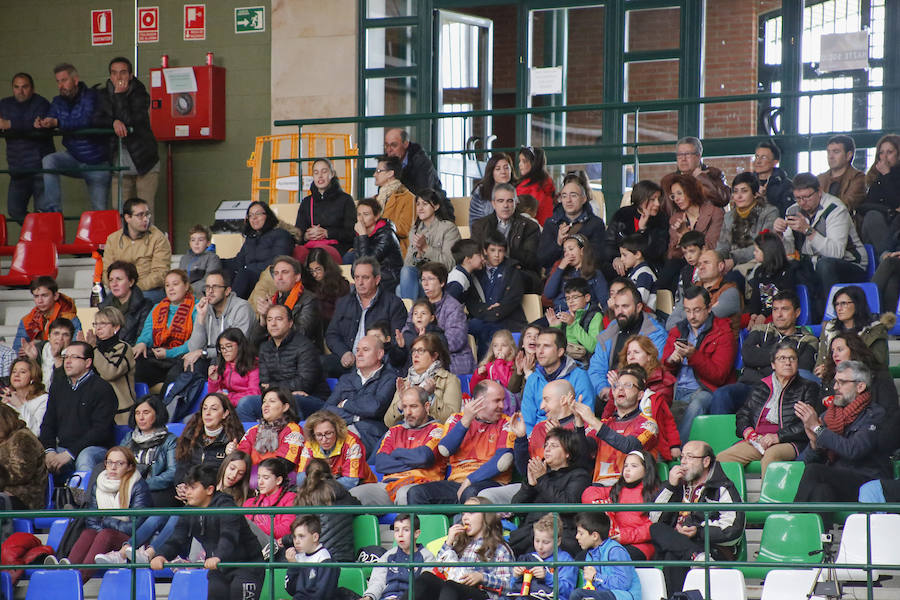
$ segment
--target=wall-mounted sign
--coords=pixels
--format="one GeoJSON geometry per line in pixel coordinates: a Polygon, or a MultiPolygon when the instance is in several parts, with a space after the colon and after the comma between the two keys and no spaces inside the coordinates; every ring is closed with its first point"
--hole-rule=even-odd
{"type": "Polygon", "coordinates": [[[91,18],[92,22],[91,31],[91,40],[93,46],[113,45],[113,30],[112,9],[91,10],[91,18]]]}
{"type": "Polygon", "coordinates": [[[159,7],[142,7],[138,9],[138,43],[155,43],[159,41],[159,7]]]}
{"type": "Polygon", "coordinates": [[[235,33],[252,33],[265,31],[265,6],[258,6],[256,7],[242,7],[234,9],[235,33]]]}
{"type": "Polygon", "coordinates": [[[865,31],[847,33],[823,34],[820,38],[820,62],[818,70],[819,73],[868,68],[869,34],[865,31]]]}
{"type": "Polygon", "coordinates": [[[205,4],[191,4],[189,5],[184,5],[184,27],[183,38],[185,41],[198,40],[205,40],[206,36],[205,4]]]}

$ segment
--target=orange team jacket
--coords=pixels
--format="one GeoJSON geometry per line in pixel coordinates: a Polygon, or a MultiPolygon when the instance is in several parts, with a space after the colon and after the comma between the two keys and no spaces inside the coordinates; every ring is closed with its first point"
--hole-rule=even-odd
{"type": "Polygon", "coordinates": [[[330,453],[326,456],[319,444],[314,440],[306,440],[301,451],[297,472],[304,472],[310,458],[324,458],[331,466],[331,470],[335,477],[343,477],[358,478],[360,484],[367,483],[375,483],[377,479],[367,464],[364,447],[358,437],[348,430],[346,439],[337,443],[330,453]]]}
{"type": "Polygon", "coordinates": [[[411,429],[401,424],[391,428],[383,439],[376,454],[375,463],[377,469],[383,473],[389,472],[383,476],[382,482],[386,484],[387,490],[393,500],[397,489],[408,485],[419,484],[443,479],[446,471],[446,459],[436,450],[444,432],[443,426],[438,421],[432,421],[417,429],[411,429]],[[432,466],[395,471],[406,464],[400,452],[395,453],[395,450],[417,449],[428,448],[434,456],[432,466]]]}
{"type": "Polygon", "coordinates": [[[597,441],[597,450],[593,475],[593,482],[610,487],[619,479],[627,452],[636,449],[642,448],[657,457],[656,445],[658,434],[658,427],[654,419],[645,416],[638,407],[634,412],[622,419],[616,414],[602,420],[604,427],[598,432],[588,426],[584,434],[597,441]],[[639,448],[632,438],[636,438],[640,444],[639,448]]]}
{"type": "Polygon", "coordinates": [[[289,422],[279,433],[279,446],[276,451],[261,454],[254,448],[259,425],[251,427],[244,435],[238,445],[237,449],[247,453],[251,456],[252,464],[257,465],[263,460],[274,457],[280,457],[297,464],[304,441],[303,429],[296,423],[289,422]]]}
{"type": "MultiPolygon", "coordinates": [[[[461,483],[470,475],[475,472],[494,457],[501,450],[513,451],[515,436],[510,427],[511,418],[504,414],[496,423],[485,423],[474,419],[457,449],[448,457],[451,470],[448,480],[461,483]]],[[[448,418],[444,427],[445,434],[442,442],[453,436],[453,429],[462,417],[462,413],[455,413],[448,418]]],[[[510,469],[507,470],[489,478],[502,484],[509,483],[511,479],[510,469]]]]}

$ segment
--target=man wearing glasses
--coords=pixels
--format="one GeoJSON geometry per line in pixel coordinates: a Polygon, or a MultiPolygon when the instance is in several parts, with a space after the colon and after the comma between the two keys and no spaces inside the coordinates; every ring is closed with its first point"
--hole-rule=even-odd
{"type": "Polygon", "coordinates": [[[226,329],[235,327],[244,332],[248,331],[253,320],[252,310],[249,303],[233,294],[230,285],[230,274],[219,270],[213,270],[205,276],[204,295],[197,303],[197,319],[194,323],[192,332],[188,342],[189,352],[183,356],[184,371],[191,370],[202,375],[208,372],[209,364],[217,357],[217,341],[220,334],[226,329]]]}
{"type": "MultiPolygon", "coordinates": [[[[697,179],[703,189],[705,198],[716,206],[725,208],[729,204],[731,197],[731,191],[726,182],[724,174],[720,169],[702,163],[702,155],[703,149],[701,141],[697,138],[692,136],[687,136],[678,140],[676,144],[676,171],[663,177],[660,184],[663,189],[670,189],[667,179],[677,174],[690,175],[697,179]]],[[[671,204],[671,200],[666,200],[667,204],[671,204]]]]}
{"type": "Polygon", "coordinates": [[[814,405],[819,399],[819,385],[798,376],[799,357],[796,345],[789,339],[778,342],[771,354],[772,374],[755,384],[747,401],[738,411],[736,417],[736,433],[742,440],[718,454],[719,462],[737,462],[745,466],[753,461],[761,460],[763,477],[768,465],[774,461],[793,461],[807,442],[803,424],[793,409],[799,403],[814,405]]]}
{"type": "MultiPolygon", "coordinates": [[[[119,260],[132,263],[136,267],[138,275],[137,285],[142,290],[144,297],[155,303],[161,301],[164,296],[163,286],[165,275],[171,267],[171,247],[165,234],[151,223],[151,212],[147,202],[139,198],[129,198],[123,205],[123,227],[109,235],[104,248],[103,264],[109,265],[119,260]]],[[[104,273],[104,285],[109,286],[108,277],[104,273]]]]}
{"type": "Polygon", "coordinates": [[[781,154],[780,148],[771,140],[763,140],[756,146],[752,169],[757,176],[760,186],[759,195],[765,198],[767,202],[777,208],[781,217],[785,215],[786,208],[793,203],[791,179],[787,175],[778,165],[780,160],[781,154]]]}
{"type": "Polygon", "coordinates": [[[813,300],[813,322],[821,322],[825,299],[831,287],[837,283],[857,283],[866,281],[867,254],[846,205],[838,198],[821,190],[819,180],[812,173],[800,173],[793,179],[793,192],[796,203],[787,209],[785,218],[776,219],[773,228],[778,234],[794,236],[794,247],[800,249],[801,258],[799,279],[814,285],[809,297],[813,300]]]}
{"type": "Polygon", "coordinates": [[[88,343],[77,341],[71,343],[64,351],[63,366],[66,377],[51,387],[39,438],[45,449],[45,462],[49,471],[55,475],[57,484],[63,484],[74,471],[89,471],[105,457],[106,450],[113,444],[114,420],[118,402],[112,387],[93,371],[93,349],[88,343]]]}
{"type": "Polygon", "coordinates": [[[273,261],[270,271],[276,294],[269,296],[258,296],[255,302],[256,313],[258,317],[250,337],[258,345],[265,337],[265,316],[268,308],[274,304],[286,305],[292,313],[295,331],[302,333],[320,349],[322,345],[323,331],[319,303],[315,294],[304,288],[302,281],[303,266],[292,256],[278,256],[273,261]]]}
{"type": "MultiPolygon", "coordinates": [[[[727,477],[719,464],[711,447],[704,441],[689,441],[683,447],[680,465],[672,467],[668,479],[655,499],[656,503],[673,503],[711,504],[708,515],[703,514],[701,506],[696,511],[668,512],[650,512],[650,534],[657,551],[655,558],[661,560],[702,560],[705,546],[705,537],[708,533],[712,555],[711,560],[735,560],[737,547],[744,530],[745,515],[721,505],[742,501],[734,483],[727,477]]],[[[663,571],[668,589],[682,590],[688,567],[665,567],[663,571]]]]}
{"type": "Polygon", "coordinates": [[[858,495],[859,487],[870,480],[888,477],[888,463],[879,446],[879,424],[886,422],[886,414],[883,408],[872,401],[870,387],[872,372],[861,362],[849,360],[838,363],[834,380],[834,397],[825,399],[826,410],[819,416],[811,404],[797,402],[794,411],[802,423],[810,444],[799,457],[806,465],[794,502],[856,502],[858,495]]]}

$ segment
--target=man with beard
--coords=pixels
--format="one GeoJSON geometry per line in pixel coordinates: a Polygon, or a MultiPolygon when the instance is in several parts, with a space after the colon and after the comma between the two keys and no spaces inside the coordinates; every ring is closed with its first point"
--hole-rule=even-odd
{"type": "MultiPolygon", "coordinates": [[[[57,128],[65,132],[93,127],[99,106],[99,95],[95,89],[87,87],[85,83],[80,81],[76,68],[72,64],[64,63],[55,67],[54,74],[60,94],[54,98],[46,117],[37,117],[34,122],[34,128],[51,129],[57,128]]],[[[109,166],[109,143],[107,137],[92,135],[75,135],[65,133],[61,141],[66,150],[52,153],[42,157],[43,169],[62,170],[90,167],[109,166]]],[[[111,177],[111,172],[106,170],[89,170],[68,173],[68,176],[85,179],[93,211],[107,209],[111,177]]],[[[44,172],[44,196],[37,210],[41,212],[62,212],[60,180],[59,172],[44,172]]]]}
{"type": "MultiPolygon", "coordinates": [[[[734,281],[726,281],[724,277],[725,269],[725,263],[720,254],[714,250],[707,249],[701,252],[697,266],[698,285],[702,285],[710,294],[712,311],[715,316],[729,319],[736,338],[740,329],[740,321],[743,307],[742,293],[734,281]]],[[[666,324],[669,330],[685,318],[683,299],[675,307],[666,324]]]]}
{"type": "Polygon", "coordinates": [[[661,323],[650,314],[645,312],[640,293],[632,282],[626,278],[617,278],[610,287],[610,303],[615,319],[599,336],[588,370],[589,377],[597,396],[602,399],[608,397],[611,389],[606,374],[617,366],[619,354],[624,347],[626,339],[634,335],[644,335],[652,341],[661,355],[668,335],[661,323]],[[612,295],[617,285],[619,291],[612,295]]]}
{"type": "MultiPolygon", "coordinates": [[[[707,516],[702,511],[702,506],[695,511],[650,512],[650,534],[657,551],[655,558],[661,560],[691,560],[703,558],[706,531],[710,538],[711,560],[733,560],[744,529],[744,513],[728,510],[722,505],[742,501],[734,484],[724,473],[708,443],[701,441],[690,441],[684,445],[680,465],[674,466],[656,499],[656,503],[675,503],[710,504],[707,516]]],[[[688,567],[665,567],[663,571],[668,589],[682,590],[688,567]]]]}
{"type": "Polygon", "coordinates": [[[887,477],[888,471],[887,454],[881,452],[878,444],[879,424],[884,422],[886,417],[884,409],[871,401],[869,387],[872,377],[871,371],[861,362],[850,360],[838,364],[834,378],[834,397],[825,400],[826,410],[819,416],[808,403],[799,402],[794,406],[795,413],[802,422],[810,444],[799,457],[806,465],[794,502],[856,502],[860,485],[870,480],[887,477]]]}
{"type": "Polygon", "coordinates": [[[248,331],[253,320],[253,312],[248,302],[236,296],[230,286],[230,274],[219,270],[215,270],[208,273],[205,278],[204,295],[197,303],[197,317],[193,324],[193,330],[188,342],[189,352],[182,357],[185,370],[198,373],[205,377],[210,365],[217,357],[219,334],[230,328],[237,328],[244,332],[248,331]]]}

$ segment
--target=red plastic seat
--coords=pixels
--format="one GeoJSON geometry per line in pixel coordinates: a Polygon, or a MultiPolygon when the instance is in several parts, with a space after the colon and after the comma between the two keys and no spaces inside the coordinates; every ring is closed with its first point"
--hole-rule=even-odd
{"type": "Polygon", "coordinates": [[[101,211],[89,211],[82,213],[77,230],[75,240],[70,244],[63,243],[59,247],[59,254],[89,254],[93,251],[102,249],[109,235],[122,227],[121,218],[118,212],[114,210],[103,210],[101,211]]]}
{"type": "Polygon", "coordinates": [[[5,215],[0,215],[0,246],[4,246],[7,245],[7,239],[8,235],[7,230],[7,223],[5,215]]]}
{"type": "MultiPolygon", "coordinates": [[[[46,213],[29,213],[25,217],[19,237],[19,241],[29,242],[39,240],[51,241],[58,246],[64,242],[64,225],[62,213],[54,212],[46,213]]],[[[0,248],[0,255],[8,256],[13,254],[15,247],[5,245],[0,248]]]]}
{"type": "Polygon", "coordinates": [[[37,240],[29,242],[20,242],[16,245],[9,273],[0,277],[0,286],[28,286],[35,277],[42,275],[57,277],[58,273],[58,258],[55,244],[47,240],[37,240]]]}

